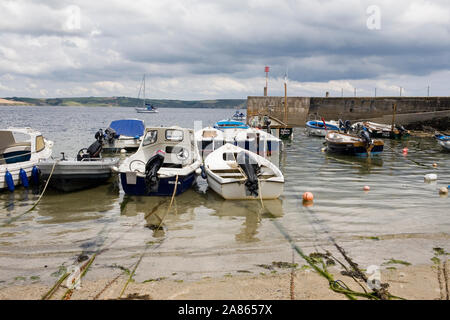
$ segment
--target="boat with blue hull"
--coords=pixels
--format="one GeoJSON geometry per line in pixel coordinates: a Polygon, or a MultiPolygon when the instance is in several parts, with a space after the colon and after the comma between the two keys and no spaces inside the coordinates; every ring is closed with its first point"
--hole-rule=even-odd
{"type": "Polygon", "coordinates": [[[243,122],[234,120],[222,120],[217,122],[216,122],[213,127],[220,130],[227,129],[247,129],[250,127],[243,122]]]}
{"type": "Polygon", "coordinates": [[[332,120],[330,121],[325,121],[325,125],[322,120],[311,120],[306,123],[306,131],[308,135],[325,137],[326,133],[329,131],[339,131],[339,126],[338,122],[332,120]]]}
{"type": "MultiPolygon", "coordinates": [[[[158,188],[152,191],[147,188],[147,185],[144,177],[138,177],[137,175],[135,184],[125,183],[122,182],[122,187],[125,193],[129,195],[142,196],[173,196],[174,188],[176,177],[160,178],[158,188]]],[[[175,195],[179,195],[189,189],[194,183],[196,176],[197,175],[193,172],[185,176],[179,176],[177,183],[177,189],[175,195]]],[[[121,181],[127,181],[126,173],[121,173],[120,175],[121,181]]]]}
{"type": "Polygon", "coordinates": [[[442,148],[448,151],[450,151],[450,135],[438,134],[436,134],[435,137],[438,142],[439,145],[443,147],[442,148]]]}
{"type": "Polygon", "coordinates": [[[195,182],[196,175],[201,174],[200,166],[202,162],[197,145],[194,140],[194,133],[192,129],[188,129],[177,127],[149,127],[145,129],[145,133],[138,151],[123,162],[118,169],[123,190],[127,195],[146,196],[167,196],[178,195],[184,192],[192,186],[195,182]]]}

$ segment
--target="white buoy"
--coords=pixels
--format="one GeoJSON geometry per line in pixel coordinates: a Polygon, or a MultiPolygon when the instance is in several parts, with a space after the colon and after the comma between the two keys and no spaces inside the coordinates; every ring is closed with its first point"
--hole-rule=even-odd
{"type": "Polygon", "coordinates": [[[439,194],[442,195],[447,195],[448,193],[448,188],[446,187],[441,187],[439,190],[439,194]]]}
{"type": "Polygon", "coordinates": [[[427,181],[433,181],[437,180],[437,175],[435,174],[427,174],[424,176],[424,180],[427,181]]]}
{"type": "Polygon", "coordinates": [[[120,153],[124,154],[122,153],[126,153],[126,150],[125,149],[121,149],[120,152],[120,153]]]}

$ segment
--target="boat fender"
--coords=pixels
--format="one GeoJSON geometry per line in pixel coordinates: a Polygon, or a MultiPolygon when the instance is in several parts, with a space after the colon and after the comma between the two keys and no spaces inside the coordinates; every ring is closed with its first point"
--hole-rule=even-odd
{"type": "Polygon", "coordinates": [[[13,192],[15,189],[14,182],[13,178],[11,174],[8,170],[6,170],[5,175],[5,181],[7,186],[9,190],[9,191],[13,192]]]}
{"type": "Polygon", "coordinates": [[[247,177],[245,184],[246,188],[250,195],[258,196],[258,188],[259,190],[258,181],[258,173],[260,172],[260,168],[258,165],[257,161],[246,152],[241,151],[237,156],[237,162],[244,172],[247,177]]]}
{"type": "Polygon", "coordinates": [[[40,181],[41,172],[39,168],[37,166],[33,166],[31,174],[31,180],[34,185],[39,185],[40,181]]]}
{"type": "Polygon", "coordinates": [[[147,189],[148,193],[149,192],[157,191],[159,184],[159,179],[158,174],[157,174],[162,165],[164,161],[165,156],[165,152],[161,150],[158,150],[147,162],[145,168],[145,182],[147,189]]]}
{"type": "Polygon", "coordinates": [[[19,172],[19,177],[22,184],[25,188],[27,188],[29,187],[29,183],[27,175],[25,170],[21,168],[19,172]]]}
{"type": "Polygon", "coordinates": [[[206,180],[207,178],[206,171],[204,165],[202,165],[200,166],[201,172],[201,177],[206,180]]]}

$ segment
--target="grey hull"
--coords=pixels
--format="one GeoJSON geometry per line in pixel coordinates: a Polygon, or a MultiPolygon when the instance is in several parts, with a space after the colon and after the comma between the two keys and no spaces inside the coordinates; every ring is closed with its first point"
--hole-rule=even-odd
{"type": "Polygon", "coordinates": [[[39,163],[42,178],[46,181],[50,176],[49,186],[55,189],[66,192],[90,188],[107,182],[112,175],[112,167],[118,164],[119,159],[111,159],[110,158],[92,161],[76,161],[72,160],[66,161],[59,161],[55,166],[55,161],[48,161],[39,163]]]}

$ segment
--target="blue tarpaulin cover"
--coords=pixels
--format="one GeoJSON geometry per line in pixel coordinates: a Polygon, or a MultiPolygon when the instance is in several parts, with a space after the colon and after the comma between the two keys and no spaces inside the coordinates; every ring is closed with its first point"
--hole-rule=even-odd
{"type": "Polygon", "coordinates": [[[132,119],[127,119],[123,120],[118,120],[112,121],[109,127],[115,130],[117,135],[122,135],[127,136],[134,137],[138,136],[139,137],[143,135],[145,127],[144,123],[142,120],[132,119]]]}

